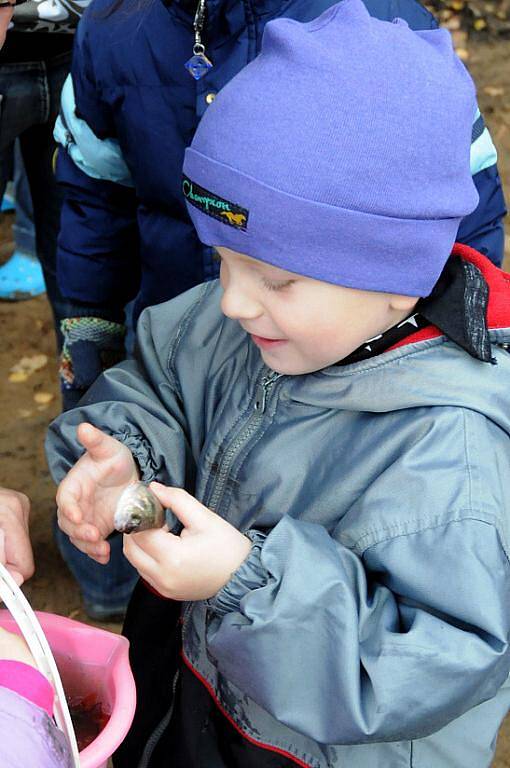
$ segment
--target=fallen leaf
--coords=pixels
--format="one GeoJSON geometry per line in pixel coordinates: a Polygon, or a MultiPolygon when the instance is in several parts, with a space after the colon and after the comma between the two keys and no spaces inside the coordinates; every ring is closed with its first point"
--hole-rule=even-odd
{"type": "Polygon", "coordinates": [[[21,371],[11,372],[8,378],[9,382],[14,383],[19,383],[24,382],[29,378],[29,374],[21,371]]]}
{"type": "Polygon", "coordinates": [[[487,25],[487,23],[485,19],[481,18],[477,18],[473,23],[473,27],[476,31],[480,31],[486,29],[487,25]]]}
{"type": "Polygon", "coordinates": [[[29,357],[22,357],[10,370],[9,381],[16,383],[24,382],[35,372],[40,370],[46,366],[48,362],[48,357],[44,354],[39,354],[29,357]]]}
{"type": "Polygon", "coordinates": [[[448,30],[452,31],[456,31],[460,29],[461,25],[461,22],[459,16],[455,15],[450,18],[445,22],[443,26],[445,26],[448,30]]]}
{"type": "Polygon", "coordinates": [[[19,408],[18,413],[19,418],[24,419],[31,417],[33,412],[31,410],[25,409],[20,409],[19,408]]]}
{"type": "Polygon", "coordinates": [[[34,401],[40,405],[47,405],[55,398],[54,394],[47,392],[41,391],[43,392],[37,392],[34,396],[34,401]]]}
{"type": "Polygon", "coordinates": [[[39,370],[46,366],[48,361],[47,355],[43,354],[37,354],[32,356],[23,356],[20,360],[11,370],[25,370],[34,371],[39,370]]]}
{"type": "Polygon", "coordinates": [[[469,53],[467,49],[463,48],[458,48],[457,47],[456,52],[461,61],[467,61],[469,58],[469,53]]]}
{"type": "Polygon", "coordinates": [[[484,93],[492,97],[496,97],[503,96],[506,90],[502,87],[496,86],[487,86],[483,88],[484,93]]]}

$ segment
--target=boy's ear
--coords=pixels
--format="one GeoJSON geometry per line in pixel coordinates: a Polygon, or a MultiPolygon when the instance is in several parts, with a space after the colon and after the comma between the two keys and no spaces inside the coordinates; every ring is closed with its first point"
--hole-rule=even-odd
{"type": "Polygon", "coordinates": [[[411,312],[416,305],[420,298],[415,297],[399,295],[392,295],[390,299],[390,304],[391,308],[397,311],[402,312],[411,312]]]}

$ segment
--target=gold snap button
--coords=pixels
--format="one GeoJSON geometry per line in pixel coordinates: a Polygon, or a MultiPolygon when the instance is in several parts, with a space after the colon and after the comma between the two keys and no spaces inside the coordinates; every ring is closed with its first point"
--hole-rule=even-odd
{"type": "Polygon", "coordinates": [[[206,102],[207,104],[211,104],[215,99],[216,98],[216,94],[212,92],[211,92],[206,95],[206,102]]]}

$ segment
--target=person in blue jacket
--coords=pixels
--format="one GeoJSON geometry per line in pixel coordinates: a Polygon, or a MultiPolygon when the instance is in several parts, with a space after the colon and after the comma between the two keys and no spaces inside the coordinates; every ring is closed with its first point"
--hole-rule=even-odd
{"type": "MultiPolygon", "coordinates": [[[[134,321],[143,309],[171,298],[201,282],[216,277],[218,270],[211,249],[199,243],[183,202],[180,175],[184,153],[202,116],[223,86],[259,53],[265,23],[282,15],[304,22],[314,19],[333,4],[334,0],[151,0],[135,8],[127,1],[114,6],[111,0],[95,0],[81,21],[76,35],[71,77],[64,88],[61,116],[55,133],[61,145],[56,170],[65,189],[57,261],[59,287],[71,306],[69,316],[62,324],[64,343],[60,375],[66,407],[73,407],[102,370],[122,357],[124,344],[124,307],[135,298],[134,321]]],[[[480,205],[461,224],[458,240],[480,250],[499,265],[503,254],[502,218],[506,210],[496,164],[496,152],[479,111],[473,115],[471,165],[480,205]]],[[[112,540],[115,553],[106,569],[87,562],[61,533],[57,533],[60,549],[81,586],[89,615],[108,618],[122,612],[134,582],[133,572],[120,557],[120,541],[112,540]]],[[[385,21],[400,15],[415,29],[436,28],[434,17],[415,0],[365,0],[369,13],[385,21]]]]}

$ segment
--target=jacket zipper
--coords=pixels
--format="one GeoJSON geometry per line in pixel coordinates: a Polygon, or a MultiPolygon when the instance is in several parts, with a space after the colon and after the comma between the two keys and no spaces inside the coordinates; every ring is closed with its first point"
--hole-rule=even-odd
{"type": "Polygon", "coordinates": [[[250,439],[256,431],[261,422],[266,409],[268,394],[274,384],[283,375],[273,371],[265,375],[257,385],[255,399],[253,408],[254,412],[233,440],[222,456],[219,466],[218,475],[207,505],[215,510],[221,500],[229,473],[233,463],[239,452],[250,439]]]}
{"type": "MultiPolygon", "coordinates": [[[[267,404],[268,395],[275,382],[284,375],[272,371],[261,378],[257,386],[253,408],[254,413],[249,416],[248,420],[235,437],[221,459],[217,480],[210,497],[206,504],[214,509],[214,504],[218,503],[221,499],[231,467],[240,449],[244,447],[256,431],[262,420],[267,404]]],[[[182,636],[184,639],[193,603],[188,603],[185,608],[183,614],[182,636]]]]}

